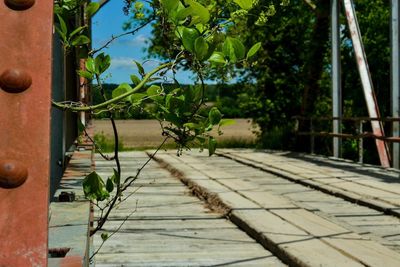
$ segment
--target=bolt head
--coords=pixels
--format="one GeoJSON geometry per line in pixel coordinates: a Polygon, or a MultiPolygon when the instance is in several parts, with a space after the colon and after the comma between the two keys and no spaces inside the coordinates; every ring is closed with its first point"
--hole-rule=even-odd
{"type": "Polygon", "coordinates": [[[32,79],[31,77],[26,71],[18,69],[6,69],[0,76],[0,88],[9,93],[20,93],[26,90],[30,87],[32,83],[32,79]]]}
{"type": "Polygon", "coordinates": [[[26,167],[24,165],[17,161],[13,160],[0,160],[0,187],[3,188],[10,189],[15,188],[20,186],[27,180],[28,176],[28,171],[26,167]]]}
{"type": "Polygon", "coordinates": [[[19,10],[24,10],[28,9],[34,5],[35,1],[36,0],[4,0],[5,4],[11,9],[21,11],[19,10]]]}

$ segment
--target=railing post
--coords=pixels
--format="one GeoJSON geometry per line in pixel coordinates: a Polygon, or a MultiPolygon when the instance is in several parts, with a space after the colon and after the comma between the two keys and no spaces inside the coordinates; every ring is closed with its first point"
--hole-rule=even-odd
{"type": "Polygon", "coordinates": [[[48,207],[49,191],[50,141],[51,76],[52,43],[53,1],[27,0],[1,0],[0,5],[0,105],[0,233],[0,266],[47,266],[48,207]]]}
{"type": "MultiPolygon", "coordinates": [[[[340,71],[341,73],[340,56],[340,23],[339,19],[340,9],[340,0],[331,0],[331,46],[332,50],[331,61],[332,68],[331,72],[332,92],[332,116],[339,119],[334,119],[332,123],[333,123],[333,134],[341,134],[341,122],[340,118],[342,117],[342,101],[341,82],[341,78],[340,71]]],[[[333,156],[337,158],[341,157],[341,137],[333,137],[333,156]]]]}
{"type": "Polygon", "coordinates": [[[310,153],[313,154],[314,154],[315,150],[315,142],[314,129],[313,120],[314,119],[310,118],[310,153]]]}
{"type": "MultiPolygon", "coordinates": [[[[392,0],[391,3],[391,62],[391,95],[392,117],[400,117],[400,64],[399,60],[400,54],[400,49],[399,42],[400,44],[399,25],[399,0],[392,0]]],[[[392,166],[395,168],[400,169],[400,143],[392,143],[392,166]]],[[[400,126],[398,121],[392,121],[392,137],[400,137],[400,126]]]]}
{"type": "MultiPolygon", "coordinates": [[[[358,149],[359,163],[363,164],[363,137],[360,137],[358,141],[358,149]]],[[[357,134],[362,135],[363,133],[363,125],[364,121],[360,120],[359,122],[358,120],[357,134]]]]}

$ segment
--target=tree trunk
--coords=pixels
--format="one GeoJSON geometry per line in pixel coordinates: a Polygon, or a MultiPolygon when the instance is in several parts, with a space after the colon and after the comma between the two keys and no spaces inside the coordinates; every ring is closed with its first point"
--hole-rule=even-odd
{"type": "Polygon", "coordinates": [[[316,101],[321,94],[319,81],[320,81],[323,71],[323,63],[324,57],[327,47],[327,43],[329,36],[329,25],[330,27],[329,19],[330,1],[323,0],[318,2],[315,11],[316,18],[310,40],[310,46],[307,54],[308,56],[305,63],[304,70],[304,89],[300,114],[303,116],[308,116],[313,114],[316,101]]]}

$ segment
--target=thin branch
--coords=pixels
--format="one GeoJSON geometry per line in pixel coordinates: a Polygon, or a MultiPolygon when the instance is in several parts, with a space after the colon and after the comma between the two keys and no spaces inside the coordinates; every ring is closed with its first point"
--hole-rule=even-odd
{"type": "Polygon", "coordinates": [[[107,238],[108,239],[103,240],[103,241],[96,251],[90,256],[89,260],[92,261],[95,256],[95,254],[96,256],[106,241],[119,231],[126,222],[137,210],[138,201],[136,201],[136,206],[134,210],[129,214],[128,214],[122,222],[115,231],[112,232],[107,238]]]}
{"type": "Polygon", "coordinates": [[[313,11],[316,10],[317,7],[315,3],[314,4],[312,0],[304,0],[306,3],[313,11]]]}
{"type": "Polygon", "coordinates": [[[88,55],[91,56],[102,50],[107,47],[114,41],[117,39],[127,35],[132,35],[134,34],[149,24],[155,19],[153,15],[151,18],[136,28],[128,32],[123,33],[115,36],[112,36],[110,40],[107,41],[104,45],[97,49],[92,49],[94,50],[89,51],[88,55]]]}
{"type": "Polygon", "coordinates": [[[126,178],[123,184],[123,186],[121,190],[122,192],[124,191],[137,179],[141,172],[146,166],[155,156],[157,153],[164,145],[169,138],[169,136],[167,136],[163,141],[152,154],[142,166],[143,167],[139,168],[135,176],[131,176],[126,178]]]}
{"type": "MultiPolygon", "coordinates": [[[[117,189],[116,194],[112,200],[104,216],[101,216],[95,229],[91,231],[90,236],[94,235],[97,231],[101,229],[104,224],[107,220],[120,195],[121,191],[120,183],[121,171],[121,167],[119,157],[119,139],[118,132],[115,121],[111,112],[109,112],[110,116],[109,117],[112,125],[114,138],[114,159],[117,166],[117,169],[118,177],[116,185],[117,189]]],[[[101,80],[99,75],[96,75],[96,79],[101,91],[103,99],[106,101],[107,99],[104,89],[102,85],[101,80]]]]}
{"type": "Polygon", "coordinates": [[[112,157],[110,157],[102,152],[101,147],[98,146],[98,145],[92,137],[91,139],[91,137],[87,132],[85,127],[83,130],[86,137],[92,142],[94,146],[96,151],[100,154],[102,158],[108,161],[110,161],[114,160],[114,156],[112,157]]]}
{"type": "Polygon", "coordinates": [[[83,103],[81,106],[77,107],[72,106],[53,101],[52,100],[52,105],[57,108],[64,110],[69,110],[77,112],[78,111],[91,111],[107,107],[107,106],[115,103],[120,101],[133,94],[142,88],[148,81],[152,76],[161,70],[170,67],[172,63],[170,62],[159,66],[151,71],[145,75],[142,81],[130,91],[104,102],[103,103],[91,106],[85,106],[83,103]]]}

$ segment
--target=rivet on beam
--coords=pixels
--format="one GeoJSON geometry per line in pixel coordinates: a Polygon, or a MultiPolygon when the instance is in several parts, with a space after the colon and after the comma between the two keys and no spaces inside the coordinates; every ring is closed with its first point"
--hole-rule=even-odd
{"type": "Polygon", "coordinates": [[[16,10],[24,10],[28,9],[34,5],[35,1],[36,0],[4,0],[5,4],[11,9],[16,10]]]}
{"type": "Polygon", "coordinates": [[[19,162],[14,160],[0,160],[0,187],[3,188],[10,189],[15,188],[20,186],[27,180],[28,176],[28,169],[19,162]]]}
{"type": "Polygon", "coordinates": [[[9,93],[20,93],[26,90],[30,87],[32,83],[32,79],[31,77],[26,71],[18,69],[6,69],[0,76],[0,88],[9,93]]]}

